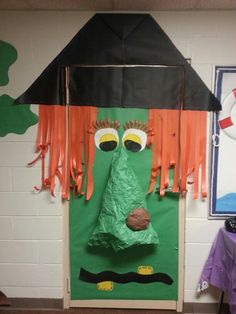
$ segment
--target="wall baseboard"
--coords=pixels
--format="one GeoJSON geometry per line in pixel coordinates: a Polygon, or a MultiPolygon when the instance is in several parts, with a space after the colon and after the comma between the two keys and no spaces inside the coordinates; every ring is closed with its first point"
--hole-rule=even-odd
{"type": "MultiPolygon", "coordinates": [[[[9,298],[10,304],[9,306],[0,306],[0,314],[7,313],[37,313],[43,311],[43,313],[48,314],[56,312],[57,313],[65,313],[70,314],[75,313],[84,313],[85,309],[81,309],[81,312],[77,307],[77,311],[76,309],[63,310],[63,299],[32,298],[9,298]]],[[[185,302],[183,306],[183,313],[217,313],[218,307],[218,303],[191,303],[185,302]]],[[[108,313],[112,314],[113,312],[111,309],[90,309],[86,309],[86,313],[98,313],[96,314],[104,313],[108,313]]],[[[223,304],[221,314],[230,314],[229,308],[228,304],[223,304]]],[[[165,311],[161,310],[159,311],[155,311],[156,314],[169,313],[175,313],[175,311],[165,311]]],[[[115,309],[114,313],[118,314],[124,313],[125,309],[115,309]]],[[[145,314],[153,313],[153,310],[144,310],[142,309],[140,313],[145,314]]],[[[130,314],[139,312],[139,310],[132,309],[130,314]]]]}
{"type": "MultiPolygon", "coordinates": [[[[41,298],[8,298],[10,303],[11,304],[5,308],[9,308],[13,309],[17,308],[22,309],[22,308],[27,309],[63,309],[63,299],[42,298],[41,298]]],[[[0,307],[0,311],[2,308],[4,307],[0,307]]]]}
{"type": "MultiPolygon", "coordinates": [[[[183,308],[183,313],[218,313],[219,305],[218,303],[191,303],[185,302],[183,308]]],[[[221,314],[230,314],[229,305],[225,303],[222,305],[222,309],[221,314]]]]}

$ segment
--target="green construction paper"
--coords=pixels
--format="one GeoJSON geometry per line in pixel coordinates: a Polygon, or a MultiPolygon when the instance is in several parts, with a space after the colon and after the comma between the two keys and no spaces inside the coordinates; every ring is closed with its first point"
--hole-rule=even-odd
{"type": "Polygon", "coordinates": [[[7,95],[4,95],[0,96],[0,135],[1,137],[6,136],[8,133],[12,133],[21,134],[25,133],[28,128],[38,122],[38,118],[37,115],[30,111],[30,106],[28,105],[18,105],[14,104],[14,99],[7,95]]]}
{"type": "Polygon", "coordinates": [[[131,211],[137,208],[147,208],[145,199],[145,195],[140,186],[138,180],[131,167],[130,168],[127,161],[128,157],[125,149],[121,148],[114,153],[111,163],[111,170],[108,182],[104,192],[102,206],[96,227],[89,241],[89,245],[94,246],[112,247],[116,251],[127,248],[134,245],[155,244],[159,243],[157,235],[153,228],[151,223],[149,224],[147,229],[139,231],[132,231],[126,224],[126,219],[131,211]]]}
{"type": "MultiPolygon", "coordinates": [[[[7,134],[12,133],[21,134],[25,133],[28,128],[38,122],[37,115],[30,111],[30,107],[28,104],[24,105],[15,105],[14,102],[15,100],[8,95],[5,94],[0,96],[0,137],[6,136],[7,134]]],[[[10,44],[0,40],[0,86],[8,85],[9,81],[8,72],[11,65],[16,61],[17,57],[17,52],[15,48],[10,44]]]]}
{"type": "Polygon", "coordinates": [[[0,40],[0,86],[4,86],[8,84],[9,82],[8,72],[11,65],[16,61],[17,57],[17,52],[15,48],[13,46],[6,42],[0,40]]]}
{"type": "MultiPolygon", "coordinates": [[[[158,234],[160,245],[149,245],[135,246],[116,252],[111,248],[93,247],[88,246],[88,242],[98,221],[102,205],[103,195],[109,178],[111,161],[115,151],[106,152],[96,149],[93,171],[94,183],[94,192],[89,202],[83,197],[70,198],[69,218],[70,254],[70,266],[71,300],[107,299],[116,299],[149,300],[178,300],[178,221],[179,195],[173,193],[167,192],[165,197],[161,198],[154,192],[146,197],[146,201],[147,209],[150,215],[153,228],[158,234]],[[119,273],[123,273],[137,270],[139,266],[149,266],[153,267],[154,272],[162,272],[168,274],[174,281],[172,285],[168,286],[159,282],[144,284],[133,283],[121,284],[114,283],[113,291],[105,291],[97,290],[96,284],[87,283],[79,280],[80,268],[82,267],[87,270],[96,273],[109,270],[119,273]]],[[[148,191],[152,162],[152,156],[151,149],[146,149],[137,153],[126,151],[129,164],[136,176],[141,188],[144,193],[148,191]]],[[[121,140],[124,131],[123,126],[126,121],[131,120],[137,120],[147,122],[148,118],[148,110],[140,109],[103,108],[98,111],[98,120],[103,119],[108,119],[117,120],[122,124],[118,131],[121,140]]],[[[123,148],[120,140],[118,150],[123,148]]]]}

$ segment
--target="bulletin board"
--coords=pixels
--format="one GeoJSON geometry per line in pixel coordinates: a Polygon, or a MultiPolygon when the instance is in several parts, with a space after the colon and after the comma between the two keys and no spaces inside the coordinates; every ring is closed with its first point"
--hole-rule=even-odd
{"type": "Polygon", "coordinates": [[[222,111],[213,113],[212,126],[212,146],[211,157],[210,196],[209,216],[223,218],[229,216],[235,216],[236,212],[236,189],[235,182],[236,170],[234,166],[233,167],[236,154],[236,148],[235,144],[236,138],[235,134],[236,134],[235,120],[236,114],[235,108],[236,100],[235,94],[236,82],[236,66],[216,66],[214,70],[215,72],[214,90],[216,96],[222,104],[222,111]]]}

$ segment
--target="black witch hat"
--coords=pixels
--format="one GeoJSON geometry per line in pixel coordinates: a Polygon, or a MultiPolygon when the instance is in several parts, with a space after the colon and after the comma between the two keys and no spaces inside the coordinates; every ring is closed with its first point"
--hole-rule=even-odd
{"type": "Polygon", "coordinates": [[[177,109],[192,110],[200,110],[217,111],[221,109],[221,105],[157,23],[149,14],[95,14],[88,22],[74,37],[69,43],[47,67],[28,89],[15,102],[20,103],[59,105],[67,105],[105,107],[177,109]]]}

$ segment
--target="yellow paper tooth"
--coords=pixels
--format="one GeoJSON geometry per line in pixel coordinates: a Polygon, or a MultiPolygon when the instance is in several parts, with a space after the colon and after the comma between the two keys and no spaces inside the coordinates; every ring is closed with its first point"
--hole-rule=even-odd
{"type": "Polygon", "coordinates": [[[102,281],[104,282],[99,282],[97,285],[97,289],[103,291],[112,291],[113,289],[113,282],[111,281],[102,281]]]}
{"type": "Polygon", "coordinates": [[[145,275],[149,275],[154,273],[153,267],[151,266],[139,266],[137,272],[139,274],[145,275]]]}

